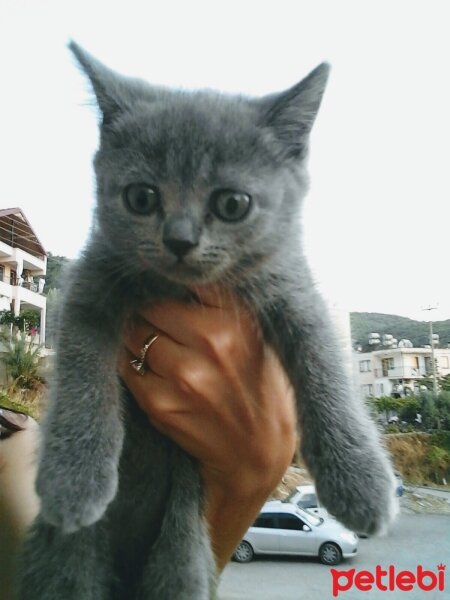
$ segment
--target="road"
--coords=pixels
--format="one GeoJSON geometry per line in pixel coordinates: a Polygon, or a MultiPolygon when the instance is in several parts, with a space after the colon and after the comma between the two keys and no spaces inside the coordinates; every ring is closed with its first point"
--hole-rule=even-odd
{"type": "Polygon", "coordinates": [[[420,486],[408,485],[408,488],[412,493],[430,495],[444,499],[450,504],[450,492],[446,490],[442,489],[431,488],[426,486],[420,486]]]}
{"type": "MultiPolygon", "coordinates": [[[[407,592],[373,590],[365,592],[354,589],[339,593],[338,600],[395,600],[400,597],[406,600],[450,600],[450,516],[423,514],[424,515],[402,514],[387,537],[360,540],[359,551],[356,557],[342,563],[336,568],[343,570],[352,569],[374,571],[376,564],[384,568],[394,564],[395,571],[406,570],[416,572],[419,565],[436,573],[438,563],[447,563],[448,571],[445,582],[445,591],[422,591],[416,588],[407,592]]],[[[288,557],[278,558],[259,557],[249,564],[230,563],[223,574],[219,592],[219,600],[334,600],[332,593],[332,577],[329,568],[312,559],[288,557]]]]}

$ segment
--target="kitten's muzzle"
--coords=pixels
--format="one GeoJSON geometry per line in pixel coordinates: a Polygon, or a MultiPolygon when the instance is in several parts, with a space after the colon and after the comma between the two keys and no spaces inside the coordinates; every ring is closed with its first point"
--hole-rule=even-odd
{"type": "Polygon", "coordinates": [[[163,230],[163,243],[178,259],[182,259],[188,252],[198,245],[199,241],[200,233],[199,229],[192,220],[184,216],[175,216],[165,222],[163,230]]]}

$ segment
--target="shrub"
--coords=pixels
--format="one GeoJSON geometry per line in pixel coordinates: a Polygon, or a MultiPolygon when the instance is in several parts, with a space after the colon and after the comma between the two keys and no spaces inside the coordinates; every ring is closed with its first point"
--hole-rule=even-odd
{"type": "Polygon", "coordinates": [[[12,338],[6,345],[7,349],[5,353],[2,357],[8,375],[12,381],[11,386],[24,389],[35,389],[43,380],[39,374],[41,346],[35,344],[26,340],[26,336],[23,332],[19,338],[12,338]]]}
{"type": "Polygon", "coordinates": [[[385,437],[387,447],[391,455],[396,469],[402,474],[406,481],[419,484],[442,483],[443,479],[450,480],[450,432],[439,431],[431,434],[421,432],[392,434],[385,437]]]}
{"type": "Polygon", "coordinates": [[[396,424],[387,424],[385,428],[385,433],[391,433],[391,434],[400,432],[399,426],[396,424]]]}
{"type": "Polygon", "coordinates": [[[450,452],[450,431],[440,431],[432,433],[430,440],[433,445],[441,447],[450,452]]]}
{"type": "Polygon", "coordinates": [[[450,473],[450,453],[446,449],[439,446],[431,445],[428,450],[427,455],[427,459],[434,476],[434,478],[437,483],[441,483],[444,478],[448,480],[450,473]]]}

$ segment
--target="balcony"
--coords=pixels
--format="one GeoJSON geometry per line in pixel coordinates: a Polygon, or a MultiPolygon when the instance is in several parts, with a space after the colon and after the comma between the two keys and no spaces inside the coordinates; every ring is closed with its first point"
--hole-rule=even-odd
{"type": "Polygon", "coordinates": [[[39,288],[40,286],[32,281],[23,281],[15,277],[4,277],[0,279],[0,295],[7,300],[5,301],[11,303],[13,300],[18,302],[21,308],[29,309],[44,308],[46,304],[46,300],[39,288]]]}
{"type": "Polygon", "coordinates": [[[378,368],[374,370],[375,378],[403,379],[409,379],[420,378],[429,374],[425,368],[419,368],[407,366],[402,367],[386,368],[378,368]]]}
{"type": "Polygon", "coordinates": [[[0,286],[8,286],[0,289],[11,290],[10,286],[16,286],[24,288],[36,293],[42,293],[39,290],[39,285],[33,281],[21,281],[21,279],[16,277],[4,277],[0,279],[0,286]]]}

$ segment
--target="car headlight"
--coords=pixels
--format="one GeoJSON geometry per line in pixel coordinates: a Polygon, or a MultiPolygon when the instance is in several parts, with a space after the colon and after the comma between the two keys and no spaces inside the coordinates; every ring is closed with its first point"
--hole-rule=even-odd
{"type": "Polygon", "coordinates": [[[358,538],[357,539],[357,535],[353,532],[347,531],[349,532],[342,532],[340,536],[343,540],[351,544],[356,542],[358,538]]]}

